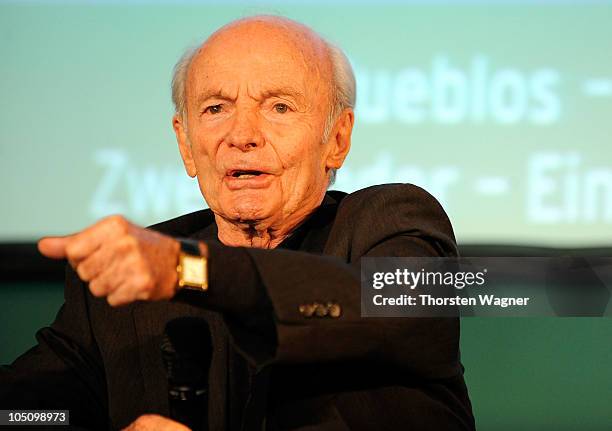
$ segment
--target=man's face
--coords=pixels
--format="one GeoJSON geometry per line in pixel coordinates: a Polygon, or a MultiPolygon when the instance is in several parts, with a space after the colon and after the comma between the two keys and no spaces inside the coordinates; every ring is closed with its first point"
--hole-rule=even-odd
{"type": "MultiPolygon", "coordinates": [[[[322,143],[325,121],[329,111],[331,68],[320,48],[283,34],[279,29],[260,26],[233,29],[212,37],[195,57],[189,70],[186,89],[187,122],[182,124],[187,139],[180,147],[189,175],[197,175],[201,190],[212,211],[230,221],[261,222],[271,225],[294,214],[313,209],[319,204],[327,185],[327,173],[330,167],[340,167],[345,154],[338,163],[337,144],[333,138],[322,143]]],[[[181,145],[181,130],[176,131],[181,145]]]]}

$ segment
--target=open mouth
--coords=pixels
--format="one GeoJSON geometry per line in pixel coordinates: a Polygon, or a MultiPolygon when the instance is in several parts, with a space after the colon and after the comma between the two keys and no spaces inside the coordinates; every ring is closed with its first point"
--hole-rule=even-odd
{"type": "Polygon", "coordinates": [[[268,171],[256,169],[235,168],[233,169],[228,169],[224,178],[225,185],[231,190],[256,189],[264,189],[268,187],[273,183],[276,176],[268,171]]]}
{"type": "Polygon", "coordinates": [[[234,178],[245,179],[252,178],[265,174],[264,172],[255,170],[231,170],[233,171],[229,171],[227,175],[232,177],[234,178]]]}

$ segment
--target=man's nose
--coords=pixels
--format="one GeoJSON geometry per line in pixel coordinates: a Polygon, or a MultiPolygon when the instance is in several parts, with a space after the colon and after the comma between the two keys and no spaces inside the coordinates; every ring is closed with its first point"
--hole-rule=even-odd
{"type": "Polygon", "coordinates": [[[242,151],[248,151],[263,146],[264,140],[260,128],[259,120],[256,113],[252,112],[241,112],[238,110],[235,114],[231,127],[226,138],[227,145],[236,147],[242,151]]]}

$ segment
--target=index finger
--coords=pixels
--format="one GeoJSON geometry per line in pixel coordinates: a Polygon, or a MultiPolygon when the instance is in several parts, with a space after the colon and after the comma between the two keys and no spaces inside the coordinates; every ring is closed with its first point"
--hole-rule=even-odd
{"type": "MultiPolygon", "coordinates": [[[[125,218],[118,216],[112,216],[101,220],[98,222],[78,233],[64,237],[52,237],[43,239],[39,245],[52,252],[58,251],[63,245],[63,257],[67,257],[73,265],[81,261],[86,258],[94,252],[107,240],[127,231],[129,224],[125,218]]],[[[52,253],[51,258],[61,253],[52,253]]]]}
{"type": "Polygon", "coordinates": [[[45,237],[39,240],[38,244],[38,250],[44,255],[50,258],[61,259],[66,257],[66,245],[70,236],[62,236],[60,237],[45,237]]]}

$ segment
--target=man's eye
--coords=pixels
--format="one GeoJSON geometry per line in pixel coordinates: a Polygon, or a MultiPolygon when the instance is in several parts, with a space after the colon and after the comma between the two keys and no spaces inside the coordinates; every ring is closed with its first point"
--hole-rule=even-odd
{"type": "Polygon", "coordinates": [[[279,113],[286,113],[288,110],[289,109],[287,105],[283,103],[278,103],[274,105],[274,110],[279,113]]]}
{"type": "Polygon", "coordinates": [[[216,114],[220,113],[222,110],[222,105],[220,104],[216,105],[214,105],[207,107],[204,111],[205,113],[216,114]]]}

